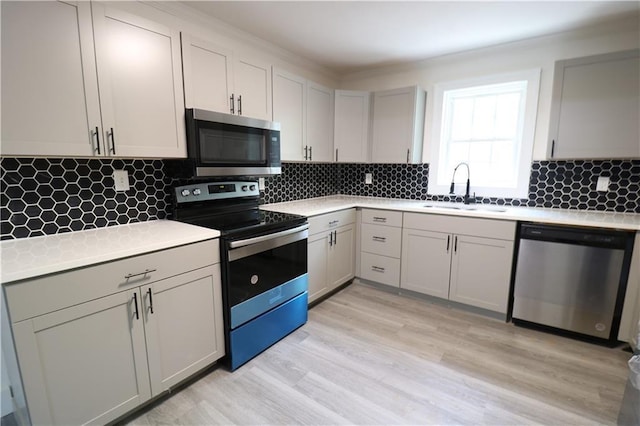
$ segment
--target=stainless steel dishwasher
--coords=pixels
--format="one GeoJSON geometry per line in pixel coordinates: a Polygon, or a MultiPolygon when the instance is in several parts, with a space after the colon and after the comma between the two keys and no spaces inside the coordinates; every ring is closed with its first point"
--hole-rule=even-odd
{"type": "Polygon", "coordinates": [[[512,320],[517,325],[541,325],[551,331],[562,332],[611,344],[616,342],[628,276],[633,245],[633,232],[524,223],[520,225],[516,266],[514,278],[512,320]]]}

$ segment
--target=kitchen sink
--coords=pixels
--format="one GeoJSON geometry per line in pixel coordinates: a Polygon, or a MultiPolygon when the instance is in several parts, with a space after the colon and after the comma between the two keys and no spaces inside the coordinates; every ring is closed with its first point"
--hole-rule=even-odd
{"type": "Polygon", "coordinates": [[[424,208],[445,209],[467,211],[478,211],[501,212],[506,212],[508,209],[500,206],[490,205],[459,204],[439,203],[432,203],[423,205],[424,208]]]}

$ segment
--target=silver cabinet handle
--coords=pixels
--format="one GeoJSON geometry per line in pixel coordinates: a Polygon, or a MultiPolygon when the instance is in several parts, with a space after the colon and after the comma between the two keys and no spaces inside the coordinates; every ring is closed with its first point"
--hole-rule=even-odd
{"type": "Polygon", "coordinates": [[[138,273],[132,274],[128,274],[123,277],[127,280],[134,277],[141,276],[146,276],[146,275],[157,271],[157,269],[146,269],[145,271],[138,273]]]}
{"type": "Polygon", "coordinates": [[[329,222],[329,226],[333,226],[339,223],[339,220],[334,220],[329,222]]]}
{"type": "Polygon", "coordinates": [[[242,115],[242,98],[240,94],[238,97],[238,115],[242,115]]]}
{"type": "Polygon", "coordinates": [[[450,244],[450,237],[452,236],[448,235],[447,238],[447,243],[446,250],[447,254],[449,252],[450,244]]]}
{"type": "Polygon", "coordinates": [[[386,223],[387,219],[386,217],[373,217],[373,221],[375,222],[379,222],[386,223]]]}
{"type": "Polygon", "coordinates": [[[410,149],[407,149],[407,163],[411,162],[410,161],[410,149]]]}
{"type": "Polygon", "coordinates": [[[333,246],[333,233],[332,231],[329,235],[329,243],[330,247],[333,246]]]}
{"type": "Polygon", "coordinates": [[[552,140],[551,153],[551,158],[555,157],[554,156],[555,146],[555,140],[552,140]]]}
{"type": "Polygon", "coordinates": [[[382,237],[374,236],[372,238],[373,241],[380,242],[386,242],[386,237],[382,237]]]}
{"type": "Polygon", "coordinates": [[[385,272],[385,268],[383,267],[373,266],[371,267],[372,271],[376,272],[383,273],[385,272]]]}
{"type": "Polygon", "coordinates": [[[334,245],[337,244],[337,231],[333,231],[334,235],[334,245]]]}
{"type": "Polygon", "coordinates": [[[457,253],[457,243],[458,239],[456,235],[454,238],[454,253],[457,253]]]}
{"type": "Polygon", "coordinates": [[[312,161],[312,146],[310,146],[309,149],[309,161],[312,161]]]}
{"type": "Polygon", "coordinates": [[[335,161],[338,162],[338,148],[336,148],[335,153],[335,161]]]}
{"type": "Polygon", "coordinates": [[[306,145],[304,148],[304,160],[308,160],[308,148],[306,145]]]}
{"type": "Polygon", "coordinates": [[[233,114],[235,113],[235,108],[234,95],[233,93],[230,97],[230,113],[233,114]]]}

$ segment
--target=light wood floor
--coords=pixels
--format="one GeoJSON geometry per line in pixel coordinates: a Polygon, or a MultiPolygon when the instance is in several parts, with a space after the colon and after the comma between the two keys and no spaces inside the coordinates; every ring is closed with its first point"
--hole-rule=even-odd
{"type": "Polygon", "coordinates": [[[522,328],[496,320],[427,302],[395,295],[361,284],[356,283],[310,310],[307,324],[235,372],[218,369],[131,421],[134,425],[179,424],[467,424],[512,425],[531,424],[560,425],[615,424],[627,379],[629,353],[522,328]]]}

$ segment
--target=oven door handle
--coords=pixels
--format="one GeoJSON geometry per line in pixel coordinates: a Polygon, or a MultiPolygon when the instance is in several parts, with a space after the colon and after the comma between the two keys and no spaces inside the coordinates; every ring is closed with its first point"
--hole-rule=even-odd
{"type": "Polygon", "coordinates": [[[303,225],[295,228],[289,229],[275,233],[247,239],[229,242],[229,248],[234,249],[270,240],[280,237],[292,234],[306,230],[310,227],[307,223],[303,225]]]}

